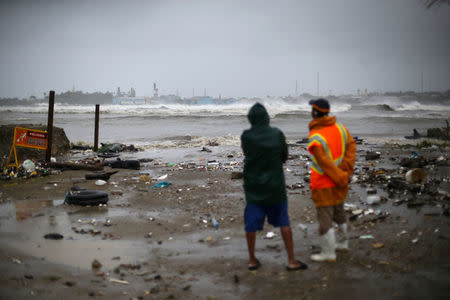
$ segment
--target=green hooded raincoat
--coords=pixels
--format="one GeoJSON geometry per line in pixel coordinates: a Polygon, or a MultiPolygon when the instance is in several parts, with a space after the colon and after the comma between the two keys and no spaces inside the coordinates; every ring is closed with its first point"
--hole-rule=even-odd
{"type": "Polygon", "coordinates": [[[262,205],[266,206],[282,203],[287,200],[284,175],[282,165],[287,160],[288,154],[288,150],[284,134],[277,128],[269,126],[269,116],[263,105],[256,103],[249,111],[248,118],[252,128],[244,131],[241,137],[241,145],[245,156],[244,163],[244,188],[247,203],[262,205]]]}

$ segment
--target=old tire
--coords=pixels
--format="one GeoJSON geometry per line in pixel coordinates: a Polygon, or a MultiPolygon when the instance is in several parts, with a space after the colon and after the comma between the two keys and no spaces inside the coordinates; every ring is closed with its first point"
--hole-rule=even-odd
{"type": "Polygon", "coordinates": [[[80,190],[78,191],[72,191],[67,193],[65,200],[66,204],[85,206],[95,206],[101,204],[105,204],[109,201],[108,194],[103,191],[89,190],[80,190]]]}

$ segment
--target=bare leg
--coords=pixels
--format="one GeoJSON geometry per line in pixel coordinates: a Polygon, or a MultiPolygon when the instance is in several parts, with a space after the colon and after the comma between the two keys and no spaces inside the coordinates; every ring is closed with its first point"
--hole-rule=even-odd
{"type": "Polygon", "coordinates": [[[289,267],[293,268],[294,267],[300,266],[301,264],[295,259],[293,251],[293,245],[292,232],[290,226],[284,226],[279,229],[283,238],[288,257],[289,267]]]}
{"type": "Polygon", "coordinates": [[[253,266],[258,264],[258,261],[255,256],[255,246],[256,236],[256,232],[246,232],[246,236],[248,248],[249,256],[249,265],[253,266]]]}

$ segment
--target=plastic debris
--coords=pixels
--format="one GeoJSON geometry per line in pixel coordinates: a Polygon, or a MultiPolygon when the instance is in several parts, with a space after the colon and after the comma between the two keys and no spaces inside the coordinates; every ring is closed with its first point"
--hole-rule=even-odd
{"type": "Polygon", "coordinates": [[[97,180],[96,179],[95,184],[98,186],[102,186],[106,184],[107,182],[103,180],[99,180],[101,179],[97,180]]]}
{"type": "Polygon", "coordinates": [[[44,235],[44,238],[47,239],[58,240],[63,239],[63,235],[62,235],[58,233],[52,233],[44,235]]]}
{"type": "Polygon", "coordinates": [[[375,238],[371,235],[363,235],[358,238],[360,239],[373,239],[375,238]]]}
{"type": "Polygon", "coordinates": [[[170,183],[167,181],[162,181],[152,186],[152,188],[163,188],[168,186],[172,183],[170,183]]]}
{"type": "Polygon", "coordinates": [[[304,224],[301,223],[297,225],[299,229],[300,228],[304,233],[304,238],[306,238],[308,234],[308,227],[304,224]]]}
{"type": "Polygon", "coordinates": [[[217,220],[213,217],[211,220],[211,222],[213,226],[213,227],[217,229],[219,226],[219,224],[217,220]]]}
{"type": "Polygon", "coordinates": [[[22,165],[23,167],[26,171],[26,172],[30,173],[36,170],[34,169],[36,168],[34,163],[29,159],[28,159],[24,161],[22,165]]]}
{"type": "Polygon", "coordinates": [[[410,170],[406,173],[405,178],[407,182],[412,184],[416,183],[420,183],[421,184],[425,183],[426,178],[426,174],[424,170],[421,168],[417,168],[410,170]]]}
{"type": "Polygon", "coordinates": [[[381,199],[379,195],[368,195],[366,199],[367,204],[372,205],[380,203],[381,199]]]}
{"type": "Polygon", "coordinates": [[[116,279],[115,278],[111,278],[110,277],[109,282],[122,284],[127,285],[131,284],[128,281],[116,279]]]}
{"type": "Polygon", "coordinates": [[[384,245],[384,244],[379,242],[377,243],[373,243],[372,246],[374,249],[379,249],[385,246],[384,245]]]}
{"type": "Polygon", "coordinates": [[[273,232],[267,232],[267,234],[265,236],[266,239],[271,239],[277,235],[273,232]]]}
{"type": "Polygon", "coordinates": [[[155,179],[159,181],[166,179],[167,179],[168,175],[169,174],[166,174],[161,176],[157,178],[155,179]]]}

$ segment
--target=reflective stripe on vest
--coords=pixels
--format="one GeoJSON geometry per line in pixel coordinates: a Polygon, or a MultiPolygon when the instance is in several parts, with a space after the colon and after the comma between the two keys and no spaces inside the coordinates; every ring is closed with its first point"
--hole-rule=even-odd
{"type": "MultiPolygon", "coordinates": [[[[335,159],[333,159],[332,155],[327,142],[325,138],[319,133],[315,133],[309,137],[309,141],[308,148],[315,143],[319,143],[323,148],[327,155],[333,162],[335,166],[339,166],[341,164],[346,151],[348,136],[347,132],[343,126],[343,125],[339,123],[335,123],[335,125],[338,129],[340,133],[341,141],[341,155],[335,159]]],[[[323,176],[324,172],[319,165],[315,157],[312,155],[312,169],[319,174],[323,176]]]]}

